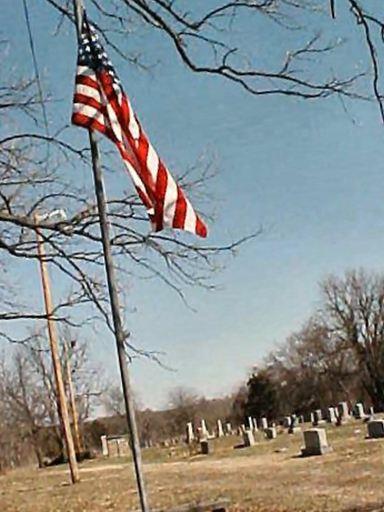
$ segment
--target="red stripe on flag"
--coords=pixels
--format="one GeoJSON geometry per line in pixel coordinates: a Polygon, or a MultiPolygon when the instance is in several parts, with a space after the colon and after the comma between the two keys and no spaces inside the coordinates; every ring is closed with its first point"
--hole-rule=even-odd
{"type": "Polygon", "coordinates": [[[90,37],[91,30],[89,26],[82,34],[82,38],[78,62],[82,64],[78,69],[74,99],[74,111],[72,117],[73,124],[100,132],[110,139],[117,147],[124,162],[125,167],[130,174],[138,194],[147,210],[155,230],[159,231],[168,226],[183,229],[189,230],[203,237],[207,236],[207,228],[197,215],[195,225],[190,221],[186,226],[186,219],[189,212],[189,204],[181,188],[174,184],[171,175],[152,147],[145,133],[139,123],[108,59],[100,44],[94,45],[95,38],[90,37]],[[151,161],[147,160],[150,155],[151,161]]]}
{"type": "Polygon", "coordinates": [[[147,162],[149,143],[145,136],[141,136],[138,140],[138,144],[134,151],[140,164],[140,174],[141,178],[146,185],[150,192],[152,196],[155,189],[155,184],[152,177],[150,170],[148,168],[147,162]]]}
{"type": "Polygon", "coordinates": [[[155,197],[156,195],[155,212],[155,217],[156,231],[159,231],[163,229],[163,221],[164,201],[167,188],[168,177],[167,176],[167,172],[162,162],[159,160],[159,166],[156,185],[156,190],[155,197]]]}
{"type": "Polygon", "coordinates": [[[199,216],[197,216],[196,225],[196,231],[195,229],[196,234],[204,238],[206,238],[208,233],[206,225],[202,222],[199,216]]]}
{"type": "Polygon", "coordinates": [[[96,130],[103,134],[107,136],[109,135],[107,127],[99,122],[95,119],[91,117],[89,117],[83,114],[76,112],[72,114],[72,123],[79,126],[96,130]]]}
{"type": "Polygon", "coordinates": [[[99,83],[94,79],[88,76],[84,75],[77,75],[76,78],[76,84],[88,86],[97,90],[100,91],[99,83]]]}
{"type": "Polygon", "coordinates": [[[177,196],[176,207],[172,225],[173,227],[182,229],[184,228],[187,209],[187,205],[185,197],[183,192],[179,186],[177,186],[177,196]]]}
{"type": "Polygon", "coordinates": [[[106,111],[105,106],[92,97],[82,94],[75,92],[74,99],[74,103],[82,104],[93,107],[94,108],[104,115],[106,111]]]}

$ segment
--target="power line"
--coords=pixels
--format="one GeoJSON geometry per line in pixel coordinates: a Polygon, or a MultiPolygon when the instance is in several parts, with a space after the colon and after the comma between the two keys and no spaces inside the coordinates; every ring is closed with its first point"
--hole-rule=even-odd
{"type": "Polygon", "coordinates": [[[31,26],[28,6],[27,4],[27,0],[23,0],[24,14],[28,33],[29,43],[30,48],[32,57],[36,81],[38,90],[39,100],[42,110],[43,118],[46,134],[49,138],[49,130],[47,113],[44,101],[43,91],[37,59],[36,55],[31,26]]]}

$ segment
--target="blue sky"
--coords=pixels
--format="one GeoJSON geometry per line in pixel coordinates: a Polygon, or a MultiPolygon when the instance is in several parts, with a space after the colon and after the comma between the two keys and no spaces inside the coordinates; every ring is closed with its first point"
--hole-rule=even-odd
{"type": "MultiPolygon", "coordinates": [[[[132,309],[127,318],[135,342],[144,348],[166,352],[165,362],[177,371],[169,372],[148,361],[133,361],[134,386],[143,404],[152,407],[164,407],[169,389],[177,385],[187,385],[208,396],[230,392],[245,379],[250,368],[301,325],[318,304],[318,282],[329,273],[341,273],[356,266],[381,271],[384,252],[383,130],[376,105],[365,102],[348,103],[347,115],[337,99],[312,102],[276,97],[252,97],[239,88],[217,78],[194,75],[183,66],[162,35],[145,31],[132,39],[132,44],[140,44],[154,62],[161,61],[151,74],[138,71],[111,54],[125,87],[153,143],[170,167],[182,170],[207,151],[216,155],[215,163],[219,173],[211,187],[216,199],[217,222],[210,227],[212,243],[222,243],[264,226],[264,234],[243,248],[216,279],[219,289],[212,293],[197,288],[187,290],[187,297],[195,312],[185,306],[171,290],[156,282],[134,281],[130,283],[129,299],[132,309]]],[[[39,63],[44,74],[46,87],[63,100],[49,107],[49,117],[59,123],[69,119],[76,55],[73,28],[66,24],[58,37],[53,36],[55,19],[50,8],[29,1],[39,63]]],[[[4,1],[1,18],[9,21],[2,34],[10,40],[9,52],[15,69],[21,73],[32,73],[32,67],[22,14],[22,2],[4,1]]],[[[267,22],[244,21],[244,26],[236,26],[234,37],[243,39],[253,57],[268,64],[268,43],[274,54],[281,43],[273,35],[267,22]]],[[[337,27],[333,25],[334,35],[349,34],[352,39],[347,50],[342,50],[332,58],[332,66],[343,71],[366,62],[365,49],[353,40],[357,30],[346,13],[341,12],[337,27]]],[[[94,359],[104,366],[109,379],[118,380],[115,348],[110,334],[89,332],[84,335],[89,339],[94,359]]],[[[128,178],[123,171],[108,177],[108,190],[129,186],[128,178]]],[[[86,134],[73,127],[70,137],[86,142],[86,134]]],[[[31,272],[28,287],[39,287],[38,277],[31,272]]],[[[76,178],[87,181],[92,176],[84,174],[76,178]]],[[[288,37],[294,42],[295,33],[288,37]]]]}

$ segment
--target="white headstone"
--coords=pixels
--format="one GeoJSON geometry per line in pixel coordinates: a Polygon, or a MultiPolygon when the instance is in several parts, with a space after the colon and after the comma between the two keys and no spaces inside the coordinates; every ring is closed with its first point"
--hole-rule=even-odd
{"type": "Polygon", "coordinates": [[[223,437],[224,435],[222,424],[221,420],[219,418],[217,421],[217,433],[216,431],[217,437],[223,437]]]}
{"type": "Polygon", "coordinates": [[[260,424],[260,429],[262,430],[266,430],[264,429],[268,428],[268,422],[267,418],[263,417],[262,419],[261,417],[260,424]]]}
{"type": "Polygon", "coordinates": [[[186,438],[187,444],[191,444],[195,438],[194,432],[193,430],[193,426],[192,422],[188,422],[187,424],[186,431],[186,438]]]}
{"type": "Polygon", "coordinates": [[[104,435],[99,439],[101,439],[102,451],[102,455],[104,456],[108,456],[109,454],[108,448],[107,437],[108,436],[104,435]]]}
{"type": "Polygon", "coordinates": [[[209,434],[206,424],[205,420],[203,418],[201,421],[201,434],[203,439],[208,438],[209,434]]]}
{"type": "Polygon", "coordinates": [[[289,428],[291,426],[292,420],[290,416],[286,416],[288,417],[285,417],[283,421],[283,425],[285,428],[289,428]]]}
{"type": "Polygon", "coordinates": [[[253,434],[254,433],[250,430],[246,430],[243,434],[244,447],[250,447],[255,445],[255,440],[253,434]]]}
{"type": "Polygon", "coordinates": [[[364,407],[362,403],[356,403],[355,408],[355,414],[357,419],[361,419],[365,418],[365,416],[364,407]]]}
{"type": "Polygon", "coordinates": [[[341,417],[341,420],[344,420],[349,418],[349,412],[348,403],[346,402],[340,402],[338,405],[338,414],[340,419],[341,417]]]}
{"type": "Polygon", "coordinates": [[[336,423],[337,419],[335,409],[334,407],[329,407],[327,410],[327,419],[329,423],[336,423]]]}

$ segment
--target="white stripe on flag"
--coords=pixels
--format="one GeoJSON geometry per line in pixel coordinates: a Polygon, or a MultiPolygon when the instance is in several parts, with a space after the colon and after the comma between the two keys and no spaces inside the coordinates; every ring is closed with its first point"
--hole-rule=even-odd
{"type": "Polygon", "coordinates": [[[195,232],[196,228],[196,224],[197,218],[196,214],[189,200],[186,197],[186,214],[184,226],[184,229],[188,231],[195,232]]]}
{"type": "Polygon", "coordinates": [[[172,227],[174,217],[175,213],[176,205],[178,194],[177,186],[174,180],[167,170],[167,186],[165,195],[164,199],[163,218],[163,222],[164,226],[172,227]]]}
{"type": "Polygon", "coordinates": [[[147,162],[147,166],[150,172],[153,179],[154,183],[156,183],[159,165],[159,158],[156,152],[148,140],[149,145],[148,147],[147,162]]]}
{"type": "Polygon", "coordinates": [[[135,140],[139,139],[140,135],[140,129],[138,124],[133,110],[131,106],[130,102],[127,97],[127,102],[129,113],[129,123],[128,127],[131,135],[135,140]]]}
{"type": "Polygon", "coordinates": [[[95,79],[96,81],[96,75],[93,69],[89,67],[85,66],[78,65],[77,70],[77,76],[87,76],[95,79]]]}
{"type": "Polygon", "coordinates": [[[105,125],[104,120],[104,115],[98,110],[88,105],[84,105],[83,103],[74,103],[73,111],[74,113],[78,113],[98,121],[99,122],[103,125],[105,125]]]}
{"type": "Polygon", "coordinates": [[[132,179],[136,188],[137,188],[147,197],[145,186],[137,173],[135,169],[129,161],[123,158],[124,164],[125,164],[132,179]]]}
{"type": "Polygon", "coordinates": [[[78,94],[81,94],[85,96],[93,98],[101,104],[102,99],[100,94],[98,90],[92,87],[85,85],[81,84],[77,84],[75,92],[78,94]]]}
{"type": "Polygon", "coordinates": [[[123,138],[122,133],[121,126],[117,118],[115,111],[109,102],[106,102],[107,108],[107,112],[111,127],[116,137],[119,142],[123,142],[123,138]]]}

